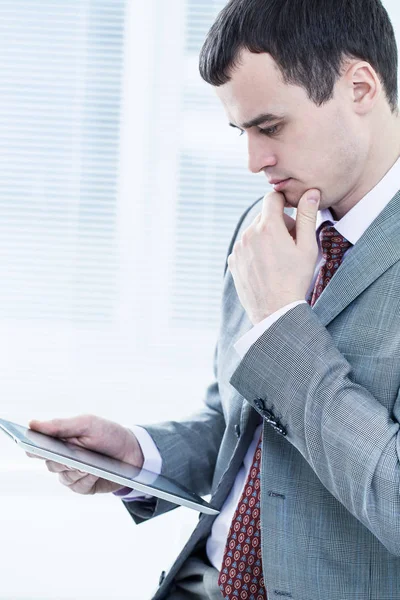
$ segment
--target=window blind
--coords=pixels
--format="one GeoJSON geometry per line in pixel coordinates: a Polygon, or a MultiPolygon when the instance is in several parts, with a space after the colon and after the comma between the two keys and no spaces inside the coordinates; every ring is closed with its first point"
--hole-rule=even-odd
{"type": "Polygon", "coordinates": [[[0,276],[2,291],[0,295],[0,318],[88,322],[112,320],[116,289],[116,226],[121,82],[123,67],[125,0],[3,0],[0,4],[0,76],[2,83],[0,99],[1,152],[0,171],[0,276]]]}
{"type": "Polygon", "coordinates": [[[247,147],[229,127],[227,118],[213,89],[202,81],[198,73],[198,57],[207,33],[218,13],[225,4],[225,0],[186,0],[185,10],[184,75],[181,103],[183,133],[178,153],[178,201],[176,207],[176,226],[174,272],[171,293],[170,320],[173,327],[190,327],[214,330],[219,318],[222,278],[227,250],[238,219],[245,209],[257,199],[266,193],[268,186],[264,175],[251,175],[247,169],[247,147]]]}

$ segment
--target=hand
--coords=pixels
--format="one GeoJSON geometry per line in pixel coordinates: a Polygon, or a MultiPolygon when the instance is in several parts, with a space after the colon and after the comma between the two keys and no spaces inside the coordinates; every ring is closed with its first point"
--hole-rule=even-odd
{"type": "Polygon", "coordinates": [[[234,280],[239,299],[251,322],[256,325],[281,308],[298,300],[304,300],[312,280],[318,255],[318,247],[316,239],[316,223],[321,193],[317,190],[310,190],[303,195],[299,203],[296,222],[284,213],[285,199],[284,195],[276,192],[269,193],[263,200],[262,212],[244,232],[240,241],[236,243],[228,260],[228,265],[234,280]]]}
{"type": "MultiPolygon", "coordinates": [[[[57,419],[49,421],[39,421],[33,420],[29,423],[29,427],[34,430],[52,436],[88,449],[93,450],[141,468],[144,462],[144,458],[139,444],[134,434],[129,430],[116,423],[91,415],[86,415],[67,419],[57,419]]],[[[48,470],[59,474],[59,481],[76,493],[85,494],[106,493],[120,490],[122,485],[76,470],[53,461],[45,460],[48,470]]]]}

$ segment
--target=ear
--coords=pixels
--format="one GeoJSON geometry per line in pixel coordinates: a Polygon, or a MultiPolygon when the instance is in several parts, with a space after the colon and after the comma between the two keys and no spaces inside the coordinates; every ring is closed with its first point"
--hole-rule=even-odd
{"type": "Polygon", "coordinates": [[[374,68],[368,63],[364,61],[360,61],[351,65],[345,75],[347,86],[352,98],[353,108],[356,114],[361,115],[367,114],[372,111],[382,93],[383,88],[380,80],[374,68]]]}

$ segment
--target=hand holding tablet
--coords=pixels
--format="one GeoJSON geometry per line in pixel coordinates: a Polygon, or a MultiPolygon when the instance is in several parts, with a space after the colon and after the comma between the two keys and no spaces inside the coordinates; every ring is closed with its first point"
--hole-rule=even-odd
{"type": "Polygon", "coordinates": [[[139,444],[131,431],[113,422],[93,416],[81,416],[71,419],[66,419],[43,422],[31,421],[31,429],[0,419],[0,428],[28,453],[45,459],[49,470],[59,473],[62,483],[78,493],[85,494],[103,493],[115,491],[122,487],[129,487],[145,494],[153,496],[209,514],[215,515],[219,512],[199,496],[173,481],[161,475],[157,475],[142,468],[144,460],[139,444]]]}
{"type": "MultiPolygon", "coordinates": [[[[121,425],[94,415],[82,415],[77,417],[47,421],[38,421],[34,420],[29,423],[30,429],[42,434],[56,438],[60,440],[113,458],[141,469],[145,461],[139,444],[133,433],[121,425]]],[[[55,460],[47,459],[46,464],[49,471],[59,473],[60,482],[68,487],[74,492],[86,495],[114,492],[121,488],[117,483],[97,477],[86,472],[84,478],[81,472],[55,460]]]]}

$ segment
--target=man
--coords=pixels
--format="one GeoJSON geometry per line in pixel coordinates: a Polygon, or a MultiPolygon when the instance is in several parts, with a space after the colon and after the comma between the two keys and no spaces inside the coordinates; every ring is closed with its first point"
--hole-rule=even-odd
{"type": "MultiPolygon", "coordinates": [[[[132,432],[93,416],[45,423],[32,422],[30,426],[139,465],[151,455],[160,461],[161,472],[202,495],[212,493],[212,504],[222,510],[217,518],[204,515],[170,572],[163,578],[154,599],[264,598],[306,600],[400,600],[400,364],[400,124],[397,107],[397,50],[392,26],[380,0],[231,0],[216,20],[201,52],[200,67],[203,78],[216,88],[231,125],[247,134],[250,171],[263,171],[276,190],[248,210],[233,237],[224,284],[221,325],[215,360],[215,382],[207,391],[204,409],[188,420],[135,429],[141,444],[132,432]],[[284,206],[298,208],[296,222],[284,213],[284,206]]],[[[48,462],[49,470],[59,472],[62,482],[81,494],[115,490],[137,523],[174,508],[164,501],[137,498],[111,484],[48,462]]]]}

